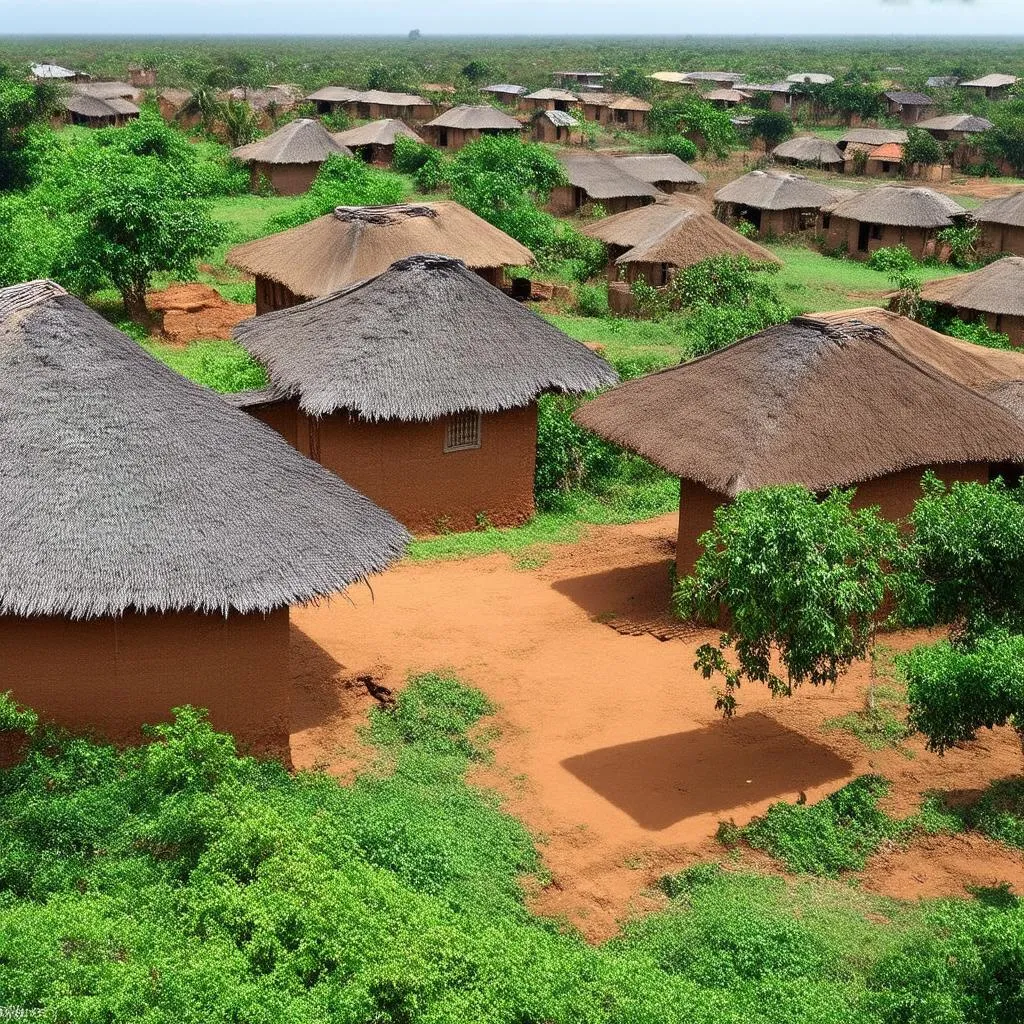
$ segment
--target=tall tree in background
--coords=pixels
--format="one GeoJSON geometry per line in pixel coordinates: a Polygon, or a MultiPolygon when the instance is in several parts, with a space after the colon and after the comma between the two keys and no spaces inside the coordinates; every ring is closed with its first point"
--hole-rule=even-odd
{"type": "Polygon", "coordinates": [[[28,83],[17,79],[0,66],[0,190],[8,190],[21,187],[27,183],[27,170],[23,154],[27,142],[26,131],[31,125],[44,122],[59,109],[60,88],[49,83],[28,83]]]}

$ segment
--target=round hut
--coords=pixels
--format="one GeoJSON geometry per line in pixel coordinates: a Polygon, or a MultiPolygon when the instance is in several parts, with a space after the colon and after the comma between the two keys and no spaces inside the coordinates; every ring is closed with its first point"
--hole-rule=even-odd
{"type": "Polygon", "coordinates": [[[393,262],[418,253],[438,253],[459,259],[471,269],[497,287],[504,283],[506,268],[533,264],[533,254],[520,243],[453,201],[377,207],[343,207],[303,225],[235,247],[228,254],[226,262],[255,276],[257,315],[328,295],[350,285],[382,274],[393,262]]]}
{"type": "Polygon", "coordinates": [[[813,136],[801,136],[782,143],[772,150],[772,157],[775,162],[784,164],[814,167],[842,172],[844,167],[844,156],[835,144],[829,140],[813,136]]]}
{"type": "Polygon", "coordinates": [[[617,158],[616,163],[630,175],[653,186],[666,194],[681,192],[691,193],[696,191],[701,185],[706,184],[706,178],[692,167],[673,154],[665,153],[651,153],[634,155],[617,158]]]}
{"type": "Polygon", "coordinates": [[[758,235],[775,237],[798,233],[815,227],[822,206],[832,204],[836,198],[835,191],[798,174],[776,171],[755,170],[722,187],[714,196],[714,209],[716,217],[724,223],[731,225],[746,222],[755,226],[758,235]]]}
{"type": "Polygon", "coordinates": [[[609,215],[653,203],[664,195],[658,189],[628,172],[617,159],[594,153],[576,153],[564,152],[558,155],[568,177],[568,185],[554,187],[549,198],[547,209],[557,215],[568,215],[579,211],[589,204],[600,205],[609,215]]]}
{"type": "Polygon", "coordinates": [[[457,105],[444,112],[424,126],[424,133],[429,142],[441,149],[456,150],[486,135],[499,135],[518,134],[523,130],[523,123],[489,104],[478,105],[457,105]]]}
{"type": "MultiPolygon", "coordinates": [[[[706,356],[621,385],[579,408],[575,420],[604,438],[637,453],[681,478],[681,503],[676,564],[681,575],[689,574],[701,552],[699,537],[712,526],[715,509],[741,492],[773,485],[802,485],[817,493],[840,487],[857,487],[857,505],[878,505],[885,516],[898,520],[910,512],[924,472],[932,468],[942,480],[988,480],[994,465],[1024,463],[1024,421],[969,382],[954,375],[961,353],[942,353],[961,344],[931,332],[936,353],[921,352],[916,323],[908,329],[916,336],[907,343],[902,318],[877,310],[795,318],[706,356]]],[[[1015,356],[1021,378],[1024,358],[1015,356]]]]}
{"type": "Polygon", "coordinates": [[[993,330],[1006,334],[1014,346],[1024,345],[1024,257],[1004,257],[976,271],[925,283],[921,289],[921,299],[945,308],[948,312],[966,321],[981,320],[993,330]]]}
{"type": "Polygon", "coordinates": [[[331,134],[334,140],[351,151],[366,162],[380,167],[391,167],[393,160],[396,137],[403,136],[422,143],[421,136],[399,119],[389,118],[368,123],[345,131],[331,134]]]}
{"type": "Polygon", "coordinates": [[[988,201],[972,212],[972,219],[979,225],[981,232],[981,245],[989,253],[1009,253],[1024,257],[1024,190],[1009,196],[988,201]]]}
{"type": "Polygon", "coordinates": [[[412,530],[423,533],[472,528],[485,521],[498,526],[520,523],[532,516],[537,432],[537,398],[545,392],[584,393],[617,381],[616,373],[603,359],[471,272],[461,261],[440,255],[415,255],[399,261],[381,275],[324,298],[242,323],[232,334],[266,368],[274,391],[241,400],[269,423],[287,420],[300,450],[365,492],[412,530]]]}
{"type": "Polygon", "coordinates": [[[242,746],[287,758],[290,720],[289,605],[327,598],[383,568],[402,553],[407,536],[395,520],[336,476],[305,459],[270,429],[234,409],[217,394],[182,378],[59,286],[39,281],[0,290],[0,471],[8,484],[3,489],[5,536],[0,565],[0,688],[64,727],[95,731],[117,741],[139,740],[141,724],[165,720],[176,705],[205,706],[215,727],[234,733],[242,746]]]}
{"type": "Polygon", "coordinates": [[[251,191],[258,192],[262,179],[266,179],[279,195],[300,195],[308,190],[326,159],[332,155],[352,157],[352,151],[332,137],[320,121],[313,119],[299,119],[289,123],[263,139],[234,149],[231,155],[236,159],[250,165],[251,191]]]}

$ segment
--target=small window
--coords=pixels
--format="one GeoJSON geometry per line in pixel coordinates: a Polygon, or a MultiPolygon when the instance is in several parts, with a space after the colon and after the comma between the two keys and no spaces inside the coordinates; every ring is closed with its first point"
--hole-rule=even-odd
{"type": "Polygon", "coordinates": [[[467,412],[458,414],[449,418],[446,427],[444,451],[449,452],[481,448],[481,414],[477,412],[467,412]]]}
{"type": "Polygon", "coordinates": [[[831,225],[831,213],[824,213],[822,216],[822,226],[824,230],[828,230],[831,225]]]}

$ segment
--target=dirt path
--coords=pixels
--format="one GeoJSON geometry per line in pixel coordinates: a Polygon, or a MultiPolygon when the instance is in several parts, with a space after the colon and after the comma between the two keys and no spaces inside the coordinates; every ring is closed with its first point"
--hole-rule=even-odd
{"type": "MultiPolygon", "coordinates": [[[[551,560],[540,570],[519,571],[505,555],[457,562],[401,565],[345,601],[293,613],[296,672],[301,688],[300,722],[292,743],[295,766],[322,764],[344,777],[358,761],[357,728],[370,701],[356,677],[370,674],[380,684],[398,688],[409,673],[448,667],[486,692],[501,707],[495,761],[475,774],[474,781],[498,789],[537,836],[555,883],[534,897],[537,910],[566,915],[592,938],[610,935],[623,917],[653,904],[648,888],[659,875],[721,851],[712,840],[719,820],[731,818],[741,825],[779,799],[819,799],[858,774],[875,770],[894,780],[893,809],[909,814],[925,790],[973,788],[1020,770],[1020,748],[1010,730],[986,733],[978,743],[940,758],[911,743],[912,758],[891,749],[873,753],[845,732],[822,729],[824,721],[862,706],[867,670],[856,668],[834,691],[803,691],[791,700],[772,701],[763,688],[746,688],[737,718],[724,723],[715,710],[713,687],[692,669],[696,647],[717,634],[705,633],[662,642],[650,634],[624,635],[607,625],[610,619],[647,622],[667,607],[674,515],[646,523],[593,529],[580,544],[553,547],[551,560]]],[[[954,866],[918,888],[912,853],[892,855],[884,870],[907,897],[963,888],[954,866]]],[[[1024,884],[1024,865],[1007,859],[1007,879],[1024,884]]],[[[915,637],[890,637],[895,646],[908,646],[915,637]]]]}

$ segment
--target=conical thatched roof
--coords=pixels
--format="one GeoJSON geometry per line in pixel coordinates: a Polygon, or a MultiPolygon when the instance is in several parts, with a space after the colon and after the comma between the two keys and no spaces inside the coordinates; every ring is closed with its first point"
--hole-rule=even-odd
{"type": "Polygon", "coordinates": [[[404,136],[419,142],[424,140],[401,120],[388,118],[368,123],[342,132],[332,133],[332,138],[343,146],[354,148],[371,145],[388,146],[394,145],[396,136],[404,136]]]}
{"type": "Polygon", "coordinates": [[[991,200],[972,212],[972,216],[975,221],[981,223],[993,223],[1007,226],[1024,227],[1024,190],[1009,196],[991,200]]]}
{"type": "Polygon", "coordinates": [[[235,247],[228,254],[228,263],[245,271],[278,282],[300,297],[313,298],[327,295],[351,284],[381,274],[397,260],[420,253],[440,253],[460,259],[473,269],[530,265],[534,260],[533,254],[521,244],[455,202],[439,202],[379,207],[340,207],[332,213],[295,228],[235,247]]]}
{"type": "Polygon", "coordinates": [[[707,179],[688,164],[673,154],[663,153],[633,155],[616,158],[616,162],[630,175],[650,184],[661,182],[705,184],[707,179]]]}
{"type": "Polygon", "coordinates": [[[270,135],[253,143],[236,148],[231,155],[242,162],[256,162],[270,164],[296,164],[323,163],[330,155],[353,156],[351,150],[333,138],[320,121],[312,119],[298,119],[287,124],[270,135]]]}
{"type": "Polygon", "coordinates": [[[468,130],[491,130],[520,131],[523,125],[516,119],[488,104],[476,105],[463,105],[453,107],[428,123],[427,127],[450,128],[468,130]]]}
{"type": "Polygon", "coordinates": [[[775,158],[791,160],[801,163],[816,165],[838,165],[844,162],[843,154],[831,141],[813,136],[805,136],[791,139],[774,148],[772,154],[775,158]]]}
{"type": "Polygon", "coordinates": [[[675,267],[689,266],[714,256],[725,255],[745,256],[754,261],[776,263],[780,262],[771,252],[715,219],[702,203],[673,201],[657,203],[603,218],[584,228],[584,233],[614,246],[628,248],[627,252],[616,259],[617,266],[633,262],[665,263],[675,267]]]}
{"type": "Polygon", "coordinates": [[[796,209],[818,209],[835,201],[834,191],[801,175],[777,171],[767,171],[755,170],[728,184],[714,194],[716,203],[741,205],[770,211],[796,209]]]}
{"type": "Polygon", "coordinates": [[[272,384],[284,394],[297,396],[301,407],[312,415],[324,415],[343,408],[368,420],[431,420],[461,411],[491,412],[525,406],[546,390],[580,394],[616,382],[617,374],[602,358],[470,271],[461,261],[438,255],[418,255],[398,261],[383,275],[321,299],[249,320],[235,328],[233,335],[252,355],[266,364],[272,384]]]}
{"type": "Polygon", "coordinates": [[[1024,425],[987,398],[904,348],[887,330],[845,313],[828,320],[800,316],[704,357],[621,385],[586,404],[574,416],[582,426],[647,458],[676,475],[696,481],[726,496],[769,485],[799,484],[816,491],[853,484],[904,469],[954,463],[1024,461],[1024,425]]]}
{"type": "Polygon", "coordinates": [[[922,286],[921,297],[928,301],[999,315],[1024,316],[1024,257],[1004,257],[974,272],[928,282],[922,286]]]}
{"type": "Polygon", "coordinates": [[[993,127],[993,123],[987,119],[979,116],[963,113],[942,115],[917,122],[917,127],[927,130],[952,131],[958,131],[968,133],[979,133],[987,131],[993,127]]]}
{"type": "Polygon", "coordinates": [[[887,185],[848,194],[833,204],[822,207],[837,217],[863,222],[892,226],[921,228],[928,229],[949,227],[959,218],[967,216],[967,211],[951,198],[930,188],[887,185]]]}
{"type": "Polygon", "coordinates": [[[652,185],[635,177],[622,167],[620,161],[613,158],[591,153],[561,153],[559,159],[566,171],[570,184],[581,189],[593,200],[640,197],[658,198],[665,195],[652,185]]]}
{"type": "Polygon", "coordinates": [[[328,596],[387,565],[402,552],[407,536],[395,520],[335,476],[301,456],[274,431],[234,409],[218,395],[179,376],[79,301],[49,281],[0,288],[0,471],[4,542],[0,551],[0,614],[84,617],[139,611],[263,611],[328,596]]]}

